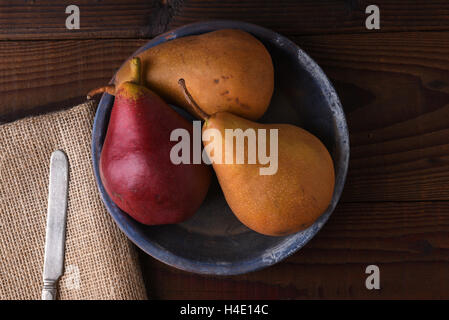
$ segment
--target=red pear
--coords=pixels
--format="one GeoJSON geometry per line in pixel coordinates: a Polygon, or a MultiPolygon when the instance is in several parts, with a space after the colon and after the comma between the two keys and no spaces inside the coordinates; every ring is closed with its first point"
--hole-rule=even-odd
{"type": "Polygon", "coordinates": [[[178,223],[187,219],[194,214],[203,202],[209,187],[211,175],[210,168],[203,164],[173,164],[170,158],[170,150],[177,142],[170,141],[170,135],[173,130],[180,128],[187,130],[192,137],[192,124],[167,105],[159,96],[141,84],[141,68],[139,58],[135,58],[130,61],[132,71],[130,81],[125,81],[117,87],[109,86],[92,91],[89,96],[101,92],[107,92],[116,95],[100,159],[100,176],[107,193],[116,205],[136,220],[147,225],[169,224],[178,223]]]}

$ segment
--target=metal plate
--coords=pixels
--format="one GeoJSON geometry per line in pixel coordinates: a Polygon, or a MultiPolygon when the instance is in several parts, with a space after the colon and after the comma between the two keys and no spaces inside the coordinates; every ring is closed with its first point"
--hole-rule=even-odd
{"type": "MultiPolygon", "coordinates": [[[[157,259],[174,267],[195,273],[223,275],[240,274],[252,271],[275,264],[300,249],[320,230],[333,211],[342,193],[348,167],[349,153],[349,139],[345,117],[336,92],[319,66],[295,44],[283,36],[264,28],[255,25],[234,21],[209,21],[188,25],[158,36],[139,49],[135,54],[166,41],[185,36],[203,33],[225,28],[242,29],[252,34],[264,43],[272,57],[275,70],[275,91],[269,109],[259,122],[274,123],[290,123],[300,126],[314,134],[321,139],[332,155],[336,172],[336,183],[332,202],[326,212],[308,229],[286,237],[272,237],[259,234],[248,229],[235,218],[226,202],[215,178],[205,201],[195,216],[186,222],[177,225],[155,226],[145,226],[135,221],[117,207],[106,194],[99,175],[99,162],[103,141],[105,136],[114,97],[104,94],[99,104],[94,123],[92,146],[94,171],[100,193],[107,209],[123,232],[140,248],[157,259]]],[[[180,112],[188,117],[185,112],[180,112]]]]}

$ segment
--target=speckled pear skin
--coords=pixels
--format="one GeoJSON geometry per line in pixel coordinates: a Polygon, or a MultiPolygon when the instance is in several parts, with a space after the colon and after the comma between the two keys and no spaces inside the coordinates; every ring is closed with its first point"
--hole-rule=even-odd
{"type": "MultiPolygon", "coordinates": [[[[299,127],[287,124],[259,124],[242,118],[226,112],[221,112],[211,116],[206,122],[203,131],[212,128],[217,129],[222,133],[222,146],[225,140],[225,129],[235,129],[239,128],[244,131],[249,128],[259,129],[267,129],[267,145],[266,150],[270,150],[269,145],[269,129],[278,129],[278,171],[273,175],[260,175],[259,168],[269,166],[258,163],[248,165],[247,142],[245,142],[245,164],[235,164],[235,156],[232,164],[225,164],[225,154],[222,155],[222,164],[212,164],[227,202],[233,212],[240,221],[251,229],[262,234],[273,236],[284,236],[308,228],[325,212],[332,200],[335,180],[333,162],[328,151],[318,138],[299,127]]],[[[211,143],[206,141],[205,146],[211,143]]]]}
{"type": "MultiPolygon", "coordinates": [[[[144,51],[138,55],[141,59],[144,66],[143,78],[145,85],[169,102],[183,107],[194,115],[198,116],[185,99],[183,93],[178,84],[179,78],[185,78],[188,89],[206,113],[211,114],[221,111],[227,111],[241,116],[245,118],[255,120],[260,118],[268,108],[274,89],[274,72],[272,60],[270,55],[262,43],[249,33],[235,29],[224,29],[199,35],[183,37],[163,43],[144,51]]],[[[115,85],[117,86],[128,78],[130,71],[129,64],[125,64],[115,76],[115,85]]]]}

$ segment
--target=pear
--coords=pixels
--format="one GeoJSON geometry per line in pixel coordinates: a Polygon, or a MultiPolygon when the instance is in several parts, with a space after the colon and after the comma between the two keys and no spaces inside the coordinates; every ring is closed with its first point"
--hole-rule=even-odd
{"type": "Polygon", "coordinates": [[[280,236],[291,234],[309,227],[328,207],[332,199],[335,181],[333,161],[326,148],[317,137],[299,127],[287,124],[260,124],[227,112],[218,112],[210,115],[200,108],[187,89],[184,80],[180,78],[179,83],[185,94],[186,99],[197,112],[205,121],[202,132],[205,149],[209,149],[209,154],[220,160],[212,163],[220,185],[229,206],[237,218],[250,229],[265,235],[280,236]],[[244,133],[249,129],[253,129],[257,132],[261,129],[266,129],[266,139],[262,140],[262,136],[257,135],[257,149],[265,147],[265,150],[277,151],[277,171],[272,170],[271,174],[262,174],[264,168],[268,170],[267,163],[259,158],[251,164],[249,150],[249,139],[245,139],[244,158],[239,160],[244,164],[238,164],[237,139],[233,136],[229,137],[225,132],[229,130],[241,129],[244,133]],[[213,136],[212,140],[207,133],[209,129],[214,129],[221,133],[220,137],[213,136]],[[277,141],[267,137],[271,129],[277,129],[277,141]],[[227,150],[225,146],[233,139],[233,150],[227,150]],[[232,163],[225,163],[230,151],[232,156],[232,163]],[[215,154],[220,149],[221,155],[215,154]],[[277,142],[277,150],[273,146],[277,142]],[[208,147],[213,142],[213,148],[208,147]]]}
{"type": "MultiPolygon", "coordinates": [[[[143,75],[144,84],[168,102],[185,108],[193,114],[199,116],[185,99],[183,93],[178,85],[178,78],[184,78],[189,85],[188,89],[206,113],[212,114],[221,111],[227,111],[241,116],[248,119],[256,120],[264,114],[270,102],[274,87],[274,72],[271,57],[267,50],[261,42],[249,33],[229,28],[203,34],[184,37],[168,41],[148,49],[138,55],[141,59],[144,66],[143,75]]],[[[130,64],[126,63],[116,74],[114,82],[115,87],[127,80],[131,71],[130,64]]]]}
{"type": "MultiPolygon", "coordinates": [[[[145,87],[141,85],[141,62],[139,58],[135,58],[129,61],[131,70],[128,81],[123,82],[117,87],[106,87],[102,89],[116,96],[114,102],[107,131],[100,158],[100,177],[107,193],[117,206],[141,223],[148,225],[171,224],[186,220],[194,214],[203,202],[209,187],[211,175],[211,169],[204,164],[184,164],[174,165],[170,158],[170,153],[175,142],[170,141],[170,135],[173,130],[181,128],[192,134],[193,128],[192,123],[187,121],[171,108],[157,95],[145,87]]],[[[102,91],[94,90],[88,94],[91,96],[102,91]]]]}

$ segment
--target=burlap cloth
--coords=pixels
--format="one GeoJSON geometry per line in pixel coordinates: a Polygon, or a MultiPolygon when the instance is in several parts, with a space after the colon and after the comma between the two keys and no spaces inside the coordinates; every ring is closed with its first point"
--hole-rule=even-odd
{"type": "Polygon", "coordinates": [[[146,294],[135,248],[118,228],[106,211],[99,196],[93,174],[90,149],[92,127],[95,109],[95,103],[86,103],[68,110],[24,119],[0,126],[0,299],[40,299],[41,295],[47,209],[50,154],[55,150],[63,149],[69,157],[70,171],[69,197],[66,236],[65,273],[58,283],[59,299],[146,299],[146,294]]]}

